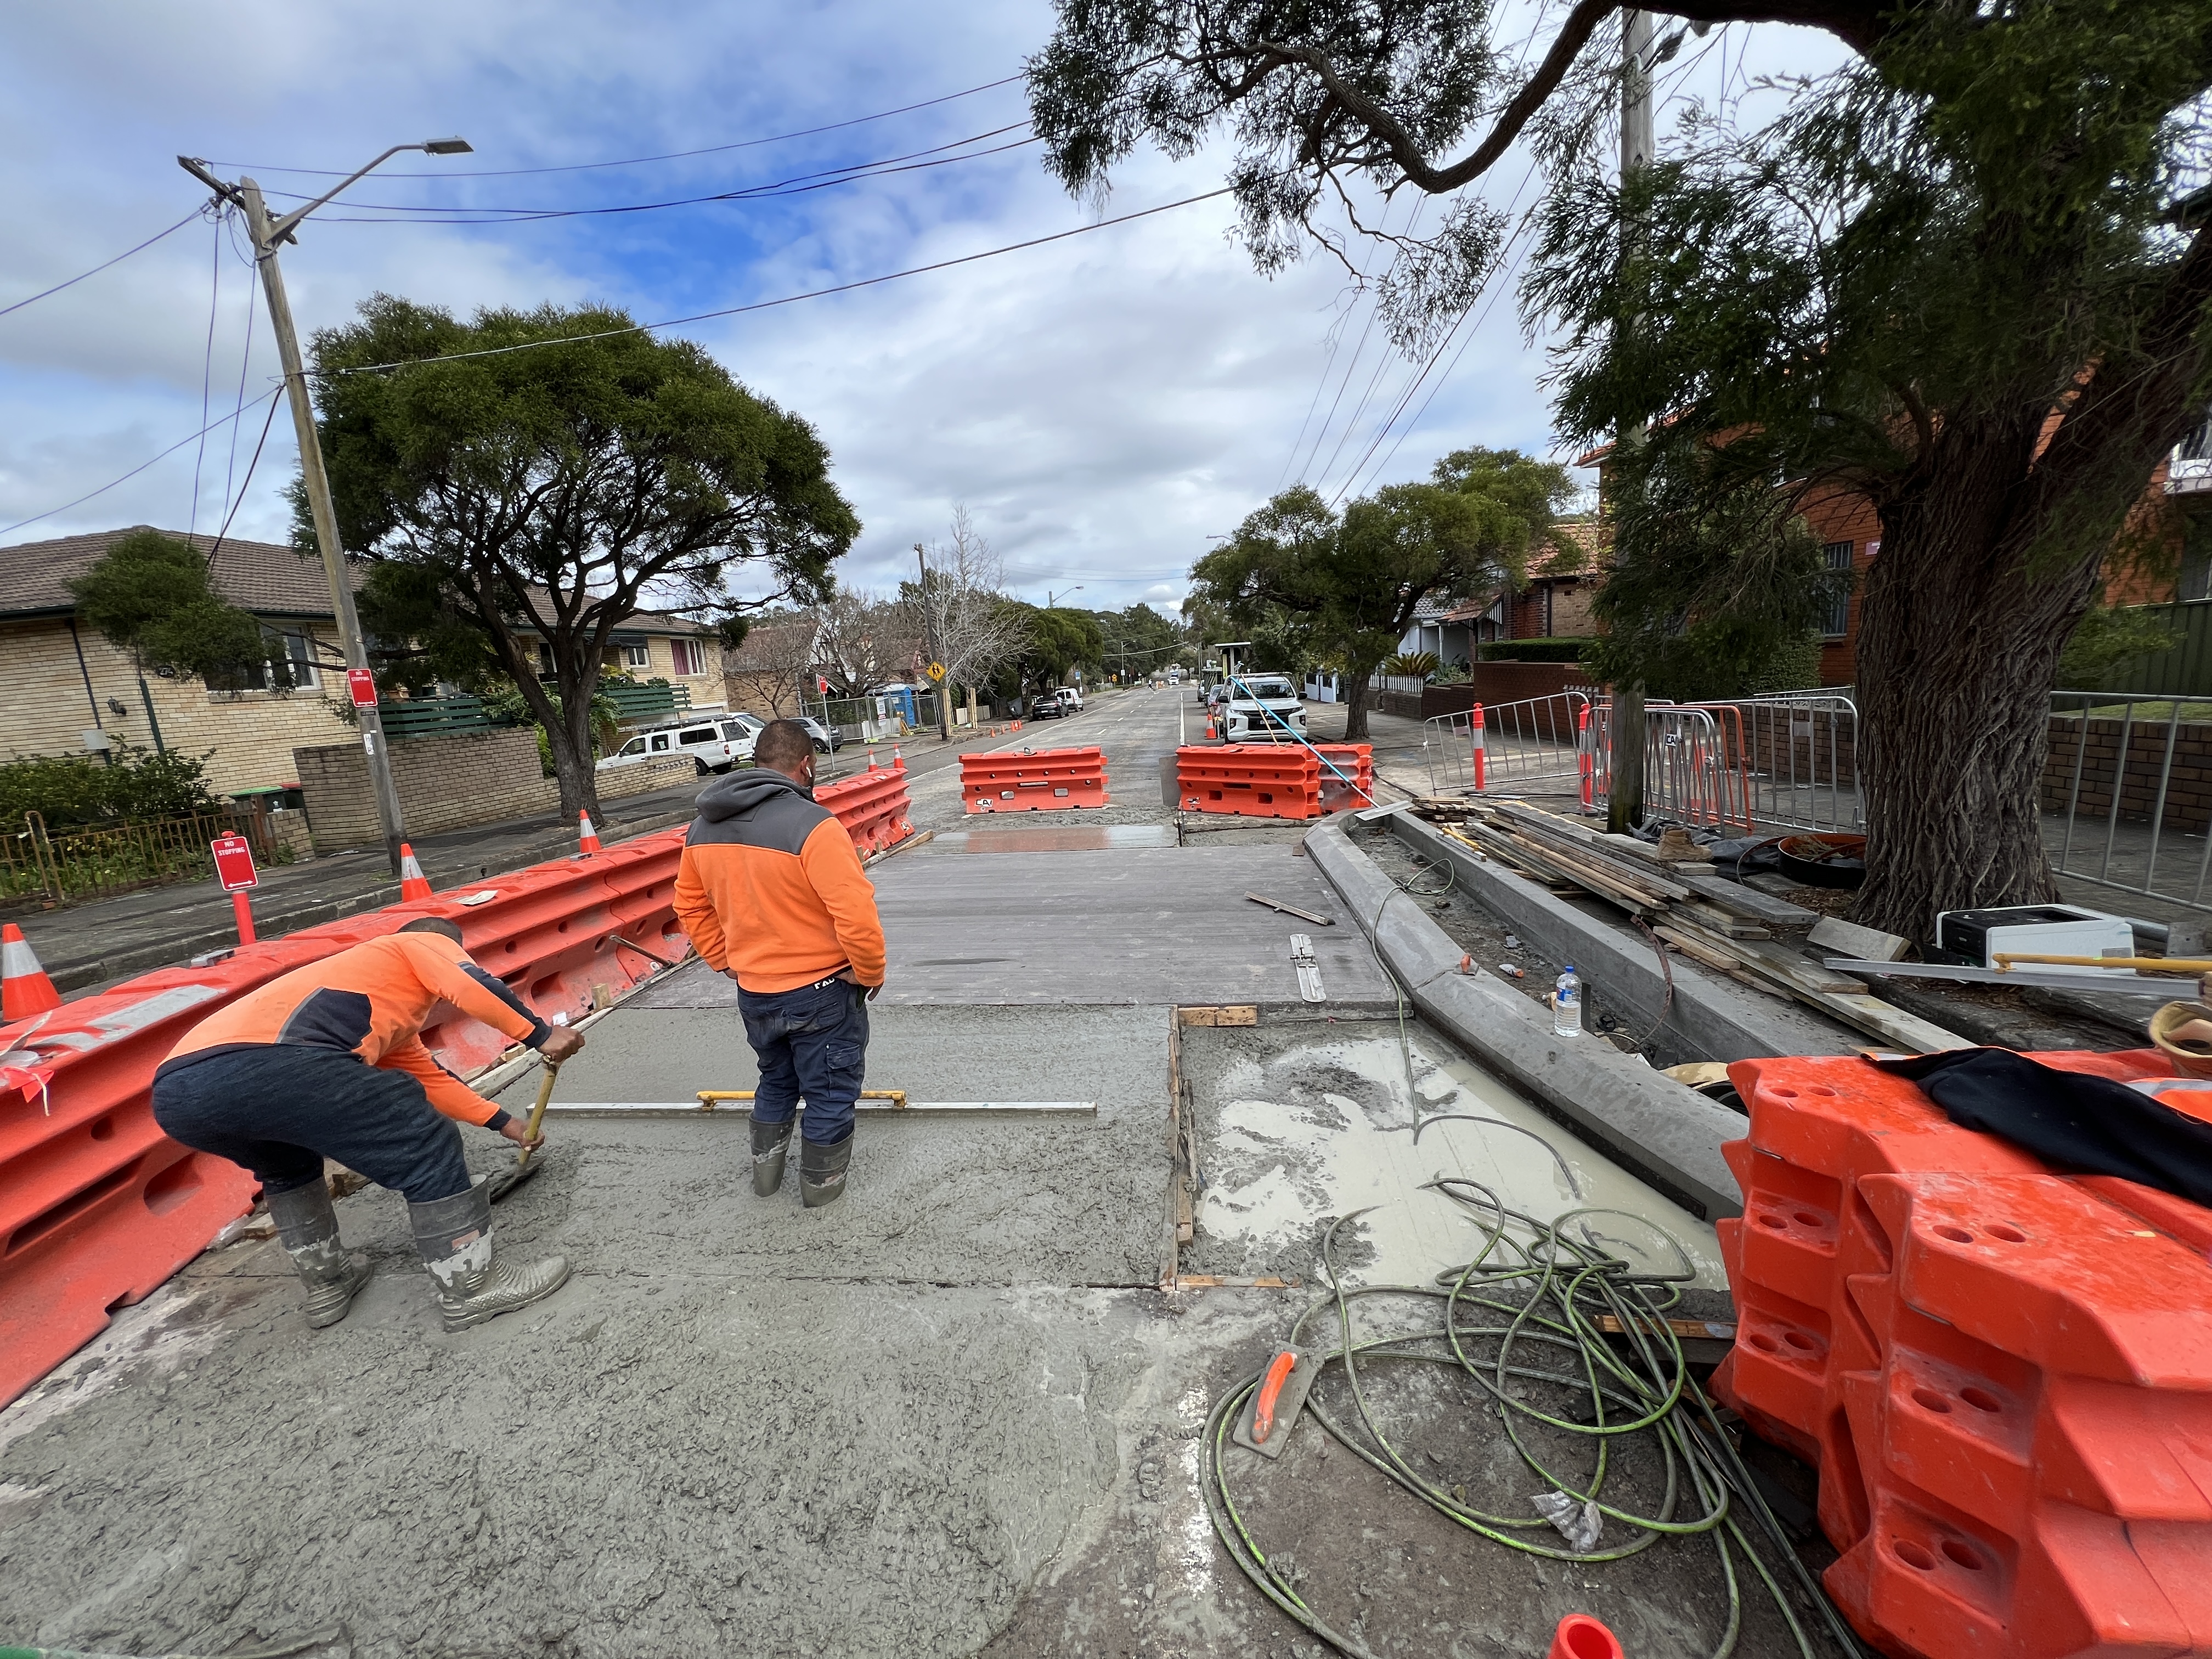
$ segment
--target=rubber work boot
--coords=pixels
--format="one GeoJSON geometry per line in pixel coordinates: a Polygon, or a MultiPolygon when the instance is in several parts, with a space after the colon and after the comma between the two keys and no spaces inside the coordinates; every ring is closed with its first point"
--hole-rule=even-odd
{"type": "Polygon", "coordinates": [[[757,1196],[769,1197],[778,1193],[784,1176],[787,1155],[794,1119],[771,1125],[755,1119],[750,1121],[750,1132],[755,1190],[757,1196]]]}
{"type": "Polygon", "coordinates": [[[307,1317],[310,1327],[320,1328],[340,1322],[348,1313],[350,1303],[372,1274],[368,1258],[344,1249],[326,1182],[319,1178],[306,1186],[268,1195],[266,1203],[281,1244],[291,1261],[307,1291],[307,1317]]]}
{"type": "Polygon", "coordinates": [[[489,1183],[480,1181],[463,1193],[426,1203],[409,1203],[410,1219],[416,1248],[438,1287],[437,1295],[445,1329],[455,1332],[522,1307],[550,1294],[565,1282],[570,1270],[566,1257],[556,1255],[520,1265],[496,1258],[489,1183]]]}
{"type": "Polygon", "coordinates": [[[854,1137],[848,1134],[845,1139],[829,1146],[802,1140],[799,1182],[805,1207],[819,1207],[836,1201],[844,1193],[854,1137]]]}

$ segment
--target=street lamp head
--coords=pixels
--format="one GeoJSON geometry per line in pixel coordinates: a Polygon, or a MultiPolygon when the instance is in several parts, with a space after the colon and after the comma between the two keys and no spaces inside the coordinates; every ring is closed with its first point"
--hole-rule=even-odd
{"type": "Polygon", "coordinates": [[[464,138],[456,137],[426,142],[420,148],[429,155],[441,155],[473,153],[473,147],[464,138]]]}

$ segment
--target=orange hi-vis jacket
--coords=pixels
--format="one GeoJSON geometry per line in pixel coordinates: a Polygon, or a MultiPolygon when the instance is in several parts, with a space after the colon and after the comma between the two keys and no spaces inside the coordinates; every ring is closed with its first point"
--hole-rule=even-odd
{"type": "Polygon", "coordinates": [[[700,956],[718,970],[734,973],[741,988],[757,993],[786,992],[821,981],[848,969],[860,984],[875,987],[884,980],[887,951],[872,889],[846,829],[793,779],[770,769],[755,768],[715,781],[698,796],[699,816],[690,829],[673,895],[674,908],[700,956]]]}
{"type": "Polygon", "coordinates": [[[287,973],[216,1013],[190,1031],[157,1069],[157,1074],[239,1050],[277,1044],[300,1045],[349,1054],[369,1065],[405,1071],[420,1080],[431,1105],[450,1119],[490,1126],[506,1115],[442,1067],[420,1040],[420,1031],[443,1002],[535,1048],[553,1030],[528,1009],[508,987],[473,963],[459,943],[433,933],[398,933],[360,945],[287,973]]]}

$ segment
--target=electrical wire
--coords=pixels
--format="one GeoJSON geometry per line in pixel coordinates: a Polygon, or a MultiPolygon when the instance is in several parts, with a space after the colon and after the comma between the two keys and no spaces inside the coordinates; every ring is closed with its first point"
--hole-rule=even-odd
{"type": "MultiPolygon", "coordinates": [[[[489,170],[397,172],[382,174],[389,178],[430,178],[438,179],[511,177],[607,169],[690,158],[775,143],[847,129],[969,97],[1026,79],[1025,71],[949,94],[889,110],[809,129],[685,151],[605,161],[524,168],[489,170]]],[[[349,178],[351,170],[292,167],[220,161],[209,165],[259,172],[321,177],[349,178]]]]}
{"type": "MultiPolygon", "coordinates": [[[[246,297],[246,319],[245,343],[241,359],[234,413],[243,410],[246,388],[252,350],[259,265],[258,261],[248,258],[249,282],[246,297]]],[[[225,500],[227,527],[234,499],[235,454],[240,428],[234,418],[230,431],[226,468],[225,500]]]]}
{"type": "MultiPolygon", "coordinates": [[[[445,207],[347,201],[346,208],[385,216],[357,217],[339,214],[318,216],[318,223],[435,224],[522,223],[553,219],[628,215],[702,204],[776,198],[808,193],[833,186],[975,160],[1042,142],[1036,136],[955,156],[942,154],[1027,127],[1026,120],[984,133],[901,155],[799,175],[764,184],[682,198],[588,208],[507,208],[468,205],[445,207]],[[482,215],[485,216],[404,216],[482,215]]],[[[317,199],[291,192],[270,192],[299,202],[317,199]]]]}
{"type": "Polygon", "coordinates": [[[197,515],[204,467],[212,383],[212,354],[220,295],[221,256],[224,241],[220,214],[216,216],[211,245],[211,284],[210,302],[204,353],[202,427],[195,464],[188,522],[188,536],[197,533],[197,515]]]}
{"type": "Polygon", "coordinates": [[[130,249],[70,279],[0,308],[0,316],[4,316],[65,289],[125,260],[157,243],[199,216],[204,210],[197,205],[193,210],[171,226],[130,249]]]}
{"type": "Polygon", "coordinates": [[[842,284],[649,324],[469,351],[330,370],[309,369],[316,376],[379,373],[441,362],[468,360],[641,333],[773,308],[807,300],[833,295],[962,265],[1065,240],[1229,195],[1234,187],[1226,187],[1055,233],[974,253],[842,284]]]}
{"type": "MultiPolygon", "coordinates": [[[[130,480],[193,441],[202,434],[199,431],[185,435],[130,471],[75,500],[0,528],[1,537],[70,510],[130,480]]],[[[231,414],[220,417],[202,431],[236,421],[246,410],[280,395],[283,389],[281,385],[231,414]]]]}
{"type": "Polygon", "coordinates": [[[240,482],[235,495],[229,501],[222,524],[207,556],[206,566],[210,572],[227,538],[230,526],[245,499],[279,404],[273,398],[244,477],[240,482]]]}

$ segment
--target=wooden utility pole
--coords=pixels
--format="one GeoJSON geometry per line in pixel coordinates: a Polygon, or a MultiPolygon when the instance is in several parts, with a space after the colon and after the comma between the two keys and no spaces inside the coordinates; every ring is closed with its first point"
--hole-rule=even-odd
{"type": "MultiPolygon", "coordinates": [[[[1609,781],[1607,828],[1614,834],[1632,831],[1643,817],[1646,726],[1644,683],[1640,677],[1614,684],[1608,721],[1609,781]]],[[[1650,13],[1638,10],[1624,13],[1620,183],[1624,197],[1636,177],[1651,162],[1655,149],[1654,122],[1649,73],[1653,28],[1650,13]]],[[[1624,266],[1632,267],[1643,258],[1645,226],[1623,212],[1620,257],[1624,266]]],[[[1644,427],[1624,425],[1616,432],[1615,455],[1643,443],[1644,427]]],[[[1620,326],[1633,331],[1641,309],[1632,299],[1620,326]]]]}

